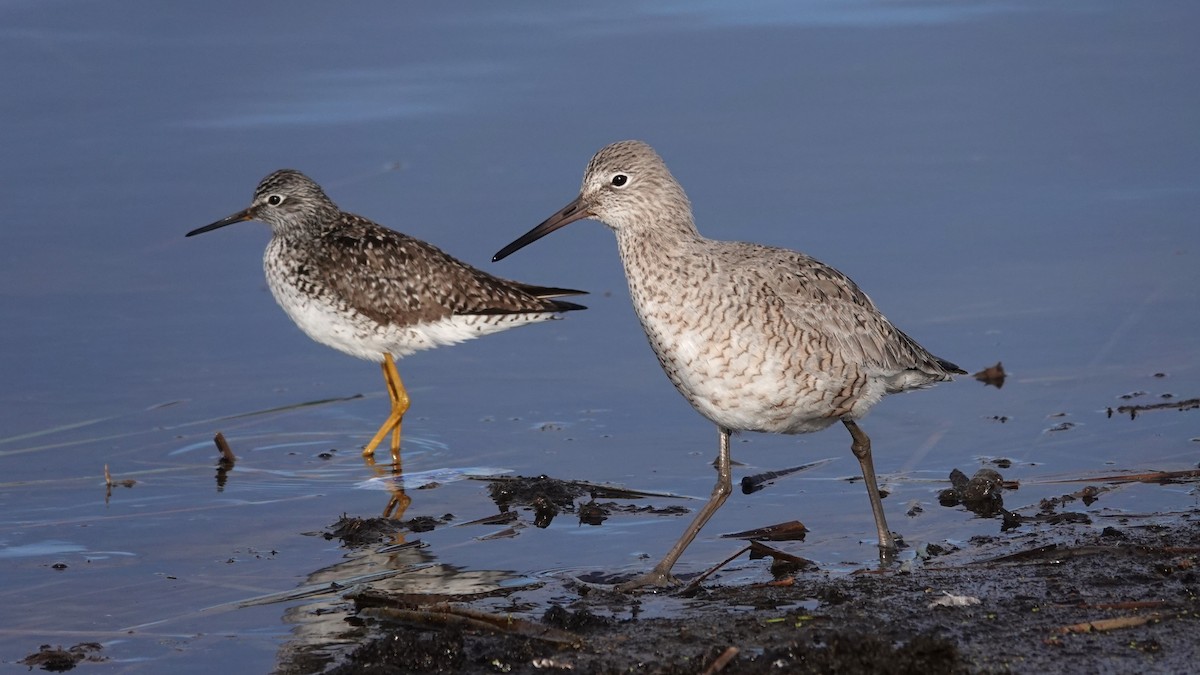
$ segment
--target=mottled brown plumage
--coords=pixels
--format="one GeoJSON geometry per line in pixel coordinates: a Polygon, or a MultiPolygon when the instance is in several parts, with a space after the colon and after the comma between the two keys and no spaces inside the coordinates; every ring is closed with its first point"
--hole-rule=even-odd
{"type": "Polygon", "coordinates": [[[459,342],[520,325],[553,319],[557,313],[584,308],[555,297],[584,294],[576,290],[534,286],[498,278],[457,260],[431,244],[381,226],[365,218],[341,211],[316,183],[299,172],[286,169],[269,174],[258,185],[250,207],[186,235],[191,236],[241,221],[259,220],[270,225],[272,236],[264,254],[264,268],[269,286],[279,305],[312,339],[354,356],[382,363],[393,405],[393,415],[363,452],[369,456],[385,434],[394,429],[393,454],[398,454],[398,429],[409,400],[391,361],[416,351],[459,342]]]}
{"type": "Polygon", "coordinates": [[[604,147],[589,162],[578,198],[495,255],[494,261],[569,223],[593,216],[615,232],[634,308],[663,369],[680,393],[720,430],[719,479],[712,496],[678,542],[652,572],[624,585],[628,587],[671,584],[670,568],[731,490],[729,436],[734,431],[797,433],[816,431],[841,421],[852,435],[852,450],[860,462],[876,522],[881,552],[888,556],[896,547],[887,526],[875,479],[869,439],[855,423],[884,395],[928,386],[964,372],[952,363],[936,357],[890,323],[849,277],[803,253],[758,244],[707,239],[697,232],[686,194],[654,150],[641,141],[624,141],[604,147]]]}

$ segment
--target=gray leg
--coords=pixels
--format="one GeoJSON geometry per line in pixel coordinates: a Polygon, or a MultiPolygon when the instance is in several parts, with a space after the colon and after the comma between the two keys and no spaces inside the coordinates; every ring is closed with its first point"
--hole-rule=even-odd
{"type": "Polygon", "coordinates": [[[672,547],[663,559],[650,572],[618,585],[616,590],[627,591],[646,586],[663,586],[674,585],[679,582],[669,573],[675,563],[710,518],[726,500],[732,491],[730,445],[731,430],[719,427],[720,444],[717,464],[718,478],[709,500],[699,512],[681,537],[672,547]]]}
{"type": "Polygon", "coordinates": [[[850,433],[853,440],[851,448],[854,455],[859,461],[877,527],[880,553],[882,559],[889,559],[897,551],[894,539],[887,525],[874,470],[869,437],[851,420],[843,420],[844,424],[850,433]]]}

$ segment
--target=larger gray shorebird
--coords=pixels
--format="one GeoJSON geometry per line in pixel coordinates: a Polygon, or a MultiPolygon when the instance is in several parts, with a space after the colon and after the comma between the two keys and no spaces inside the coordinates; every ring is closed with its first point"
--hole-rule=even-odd
{"type": "Polygon", "coordinates": [[[285,169],[271,173],[258,184],[250,207],[185,235],[189,237],[243,221],[258,220],[270,225],[272,236],[262,259],[268,285],[278,304],[310,338],[350,355],[381,363],[391,402],[391,414],[362,452],[369,458],[390,431],[392,458],[398,462],[401,423],[410,401],[393,360],[417,351],[460,342],[521,325],[549,320],[561,312],[585,308],[553,297],[581,295],[582,291],[529,285],[492,276],[454,258],[434,246],[339,209],[316,183],[298,171],[285,169]]]}
{"type": "Polygon", "coordinates": [[[926,387],[966,371],[930,353],[889,322],[849,277],[803,253],[751,243],[709,240],[698,233],[686,194],[654,150],[642,141],[622,141],[603,148],[589,162],[578,198],[494,255],[495,262],[564,225],[586,218],[597,218],[615,232],[635,311],[666,375],[695,409],[719,427],[718,480],[711,496],[684,533],[652,571],[620,586],[624,589],[676,583],[670,573],[674,563],[732,491],[729,438],[734,430],[792,434],[819,431],[840,420],[852,436],[851,450],[860,463],[877,528],[881,555],[890,555],[895,549],[878,490],[868,438],[855,422],[886,394],[926,387]]]}

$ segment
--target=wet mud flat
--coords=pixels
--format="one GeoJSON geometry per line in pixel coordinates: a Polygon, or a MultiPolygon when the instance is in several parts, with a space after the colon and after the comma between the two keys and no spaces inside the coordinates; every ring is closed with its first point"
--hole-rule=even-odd
{"type": "MultiPolygon", "coordinates": [[[[885,569],[865,569],[848,574],[805,569],[758,585],[722,585],[718,575],[704,582],[667,618],[638,616],[660,596],[617,593],[573,579],[548,580],[535,590],[491,593],[465,602],[431,595],[391,595],[360,589],[343,596],[346,630],[326,647],[312,646],[283,658],[278,673],[559,673],[792,673],[1193,672],[1200,653],[1200,509],[1187,512],[1115,520],[1106,527],[1063,521],[1031,531],[977,537],[962,547],[930,547],[917,558],[885,569]]],[[[350,528],[361,536],[371,520],[350,528]]]]}

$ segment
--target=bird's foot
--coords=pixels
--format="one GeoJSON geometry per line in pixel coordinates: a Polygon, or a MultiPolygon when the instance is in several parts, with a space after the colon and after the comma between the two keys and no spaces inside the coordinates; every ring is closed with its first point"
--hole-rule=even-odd
{"type": "Polygon", "coordinates": [[[400,458],[400,451],[401,426],[403,413],[394,410],[368,444],[364,447],[362,455],[367,458],[373,457],[376,449],[387,436],[391,433],[391,455],[394,462],[398,462],[400,458]]]}
{"type": "Polygon", "coordinates": [[[678,586],[681,582],[676,578],[670,574],[669,570],[660,570],[657,568],[651,571],[619,584],[614,587],[618,592],[628,592],[649,587],[658,588],[666,588],[678,586]]]}
{"type": "Polygon", "coordinates": [[[879,558],[881,566],[890,566],[897,561],[897,554],[900,547],[899,545],[903,541],[889,532],[888,538],[878,544],[879,558]]]}

